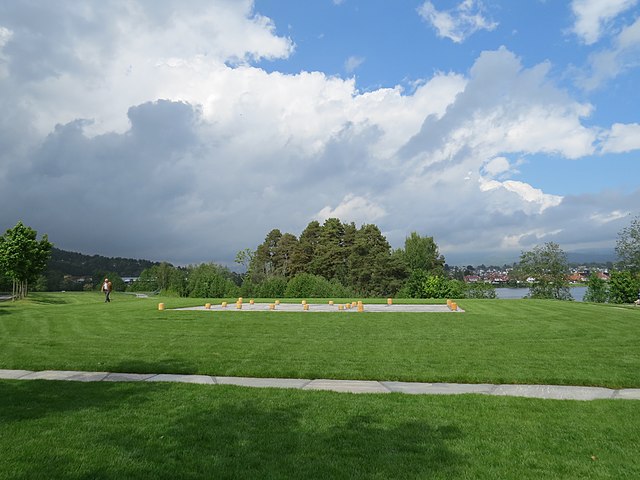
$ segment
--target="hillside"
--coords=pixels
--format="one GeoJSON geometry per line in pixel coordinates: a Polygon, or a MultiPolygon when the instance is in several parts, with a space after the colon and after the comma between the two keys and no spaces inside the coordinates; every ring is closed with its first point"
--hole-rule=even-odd
{"type": "Polygon", "coordinates": [[[51,258],[48,264],[47,271],[60,273],[64,275],[80,276],[87,275],[91,275],[97,272],[114,272],[118,274],[122,277],[137,277],[145,269],[159,264],[148,260],[116,257],[107,257],[99,255],[90,255],[53,248],[51,258]]]}

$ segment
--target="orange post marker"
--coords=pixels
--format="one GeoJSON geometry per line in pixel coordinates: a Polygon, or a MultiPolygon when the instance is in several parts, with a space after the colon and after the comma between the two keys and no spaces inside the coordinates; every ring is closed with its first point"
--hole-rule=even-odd
{"type": "Polygon", "coordinates": [[[458,308],[457,303],[453,302],[452,302],[450,306],[451,310],[453,311],[457,311],[458,308]]]}
{"type": "Polygon", "coordinates": [[[390,306],[393,304],[393,299],[391,298],[387,298],[387,305],[390,306]]]}
{"type": "Polygon", "coordinates": [[[158,310],[160,311],[164,311],[165,309],[165,304],[163,303],[159,303],[158,306],[158,310]]]}
{"type": "Polygon", "coordinates": [[[224,301],[221,303],[221,307],[224,308],[228,307],[227,306],[227,302],[225,301],[224,301]]]}
{"type": "Polygon", "coordinates": [[[205,305],[205,309],[210,309],[211,307],[211,303],[206,303],[205,305]]]}
{"type": "Polygon", "coordinates": [[[303,309],[304,311],[308,311],[309,309],[309,304],[305,303],[303,305],[303,309]]]}

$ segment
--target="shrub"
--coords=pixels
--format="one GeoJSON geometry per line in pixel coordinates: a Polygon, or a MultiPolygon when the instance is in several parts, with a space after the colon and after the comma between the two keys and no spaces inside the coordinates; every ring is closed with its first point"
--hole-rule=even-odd
{"type": "Polygon", "coordinates": [[[466,298],[489,299],[493,299],[497,298],[495,287],[491,283],[479,282],[475,282],[466,284],[465,289],[465,294],[466,298]]]}
{"type": "Polygon", "coordinates": [[[255,286],[253,296],[264,298],[278,298],[284,296],[287,286],[287,278],[279,276],[273,276],[275,277],[270,277],[255,286]]]}
{"type": "Polygon", "coordinates": [[[353,295],[352,291],[341,284],[336,280],[332,281],[328,281],[324,277],[305,273],[297,275],[288,282],[284,296],[290,298],[326,298],[331,297],[340,298],[349,297],[353,295]]]}
{"type": "Polygon", "coordinates": [[[584,297],[584,302],[604,303],[608,301],[609,297],[609,286],[606,281],[600,278],[595,273],[590,275],[587,284],[587,290],[584,297]]]}
{"type": "Polygon", "coordinates": [[[640,288],[640,279],[629,271],[615,271],[611,273],[609,289],[609,300],[613,303],[631,303],[638,299],[638,295],[640,288]]]}

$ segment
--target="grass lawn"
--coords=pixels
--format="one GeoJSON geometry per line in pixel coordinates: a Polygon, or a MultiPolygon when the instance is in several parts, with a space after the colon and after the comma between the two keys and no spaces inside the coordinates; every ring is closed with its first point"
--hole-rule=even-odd
{"type": "Polygon", "coordinates": [[[414,396],[398,394],[364,395],[180,384],[96,383],[0,380],[0,479],[98,478],[103,479],[147,478],[152,479],[247,478],[320,478],[539,479],[640,478],[640,415],[637,402],[611,400],[580,402],[479,396],[414,396]]]}
{"type": "Polygon", "coordinates": [[[170,298],[137,299],[132,296],[116,294],[111,304],[104,304],[100,295],[91,293],[61,293],[57,294],[34,294],[30,301],[0,304],[0,369],[47,369],[153,373],[184,373],[239,376],[394,380],[438,382],[562,384],[605,386],[615,388],[640,386],[640,309],[569,302],[522,300],[463,300],[459,302],[467,313],[352,313],[343,315],[332,313],[157,311],[157,303],[163,300],[167,308],[203,304],[205,300],[170,298]]]}

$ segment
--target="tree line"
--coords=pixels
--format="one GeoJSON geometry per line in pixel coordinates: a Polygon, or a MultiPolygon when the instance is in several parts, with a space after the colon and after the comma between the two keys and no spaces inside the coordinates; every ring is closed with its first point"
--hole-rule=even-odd
{"type": "MultiPolygon", "coordinates": [[[[166,262],[156,263],[146,261],[90,256],[55,250],[45,234],[38,242],[36,232],[20,222],[0,238],[0,289],[5,285],[11,285],[13,295],[18,298],[26,296],[30,285],[48,282],[41,274],[53,253],[57,256],[57,265],[64,264],[65,258],[111,262],[101,265],[112,269],[99,269],[93,273],[96,283],[106,277],[111,279],[116,290],[124,290],[125,286],[115,269],[127,263],[132,273],[146,265],[136,282],[128,288],[134,291],[162,291],[167,294],[196,297],[353,297],[392,296],[400,298],[495,298],[495,287],[486,283],[466,284],[459,279],[462,270],[449,268],[433,237],[412,232],[405,240],[403,248],[393,250],[377,225],[365,224],[358,228],[354,223],[344,223],[334,217],[322,223],[311,221],[299,236],[273,228],[255,250],[247,249],[239,251],[235,261],[246,268],[242,275],[215,263],[176,267],[166,262]]],[[[608,283],[593,275],[589,280],[585,301],[629,303],[637,299],[640,288],[640,216],[618,234],[616,252],[620,260],[608,283]]],[[[555,243],[549,242],[523,252],[512,273],[513,277],[529,285],[529,297],[572,300],[567,277],[569,270],[566,253],[555,243]]]]}

